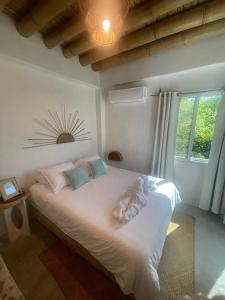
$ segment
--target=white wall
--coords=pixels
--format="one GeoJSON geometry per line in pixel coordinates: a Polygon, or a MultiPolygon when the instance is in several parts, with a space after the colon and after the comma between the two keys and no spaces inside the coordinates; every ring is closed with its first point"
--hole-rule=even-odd
{"type": "MultiPolygon", "coordinates": [[[[120,150],[124,156],[124,161],[121,163],[113,163],[120,167],[147,173],[149,172],[152,155],[156,117],[157,97],[150,96],[146,102],[142,104],[129,104],[115,105],[109,104],[106,96],[106,153],[113,150],[120,150]]],[[[191,91],[196,91],[212,89],[219,89],[225,87],[225,63],[206,67],[160,76],[150,78],[144,81],[121,85],[122,87],[126,87],[143,84],[148,85],[150,95],[158,94],[159,87],[165,90],[171,90],[184,92],[191,91]]],[[[194,205],[198,206],[202,183],[207,166],[206,164],[202,164],[177,161],[175,165],[175,181],[180,191],[184,201],[194,205]]],[[[106,89],[105,94],[108,94],[106,89]]]]}
{"type": "Polygon", "coordinates": [[[144,104],[128,104],[114,105],[107,103],[106,108],[106,154],[114,150],[118,150],[124,155],[124,161],[120,163],[115,163],[111,162],[111,164],[127,169],[143,172],[145,173],[149,171],[152,150],[154,137],[154,122],[152,122],[156,111],[155,102],[149,99],[144,104]]]}
{"type": "Polygon", "coordinates": [[[16,176],[20,177],[22,174],[21,184],[27,176],[26,172],[39,167],[74,158],[97,151],[97,133],[95,89],[79,84],[60,79],[46,72],[42,72],[22,63],[7,59],[0,58],[0,88],[1,92],[0,129],[1,144],[0,153],[0,177],[16,176]],[[35,138],[35,131],[42,131],[40,127],[35,121],[35,119],[45,118],[47,114],[48,109],[60,110],[62,104],[66,104],[67,111],[79,111],[79,118],[84,119],[87,130],[91,132],[92,141],[88,141],[50,146],[32,149],[24,149],[23,147],[28,145],[27,138],[35,138]]]}
{"type": "Polygon", "coordinates": [[[57,47],[53,49],[49,50],[44,44],[39,34],[35,34],[35,35],[29,38],[25,38],[20,35],[17,31],[13,22],[9,17],[3,14],[0,14],[0,53],[17,58],[18,59],[46,69],[53,72],[65,77],[72,79],[77,82],[84,82],[87,84],[94,86],[99,86],[99,74],[92,71],[90,67],[85,67],[81,66],[79,62],[78,57],[67,59],[63,56],[61,47],[57,47]]]}
{"type": "Polygon", "coordinates": [[[116,84],[139,80],[155,76],[164,75],[199,67],[207,66],[219,63],[225,62],[225,35],[220,35],[220,36],[173,49],[141,59],[132,62],[115,68],[104,71],[100,73],[100,80],[101,86],[106,87],[116,84]]]}
{"type": "MultiPolygon", "coordinates": [[[[0,56],[0,157],[0,179],[9,177],[16,176],[21,186],[28,186],[31,182],[31,175],[33,170],[42,167],[76,158],[94,153],[98,151],[97,138],[96,99],[96,90],[86,85],[71,81],[66,80],[46,71],[40,70],[32,66],[8,57],[0,56]],[[40,127],[35,123],[34,118],[38,119],[46,117],[47,110],[50,109],[60,110],[60,104],[66,104],[67,111],[73,111],[78,110],[80,118],[85,120],[85,126],[91,133],[91,141],[85,141],[58,145],[54,145],[26,150],[22,147],[28,145],[27,138],[35,138],[35,132],[40,131],[40,127]]],[[[0,220],[0,232],[2,225],[0,220]]]]}
{"type": "Polygon", "coordinates": [[[175,159],[175,183],[176,185],[179,189],[180,194],[183,201],[191,205],[198,206],[199,204],[200,197],[204,180],[204,176],[206,172],[208,167],[207,163],[201,163],[185,161],[181,161],[177,159],[176,161],[175,159]]]}
{"type": "Polygon", "coordinates": [[[105,100],[103,96],[102,95],[102,91],[101,89],[97,89],[96,92],[96,107],[97,123],[98,141],[98,151],[99,155],[104,156],[105,146],[106,129],[105,126],[106,125],[105,118],[105,100]]]}

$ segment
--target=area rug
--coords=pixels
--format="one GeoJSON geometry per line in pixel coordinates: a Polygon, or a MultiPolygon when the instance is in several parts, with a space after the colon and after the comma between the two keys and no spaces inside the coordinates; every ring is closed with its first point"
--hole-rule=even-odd
{"type": "Polygon", "coordinates": [[[194,241],[195,237],[194,233],[195,227],[195,220],[193,216],[182,214],[176,214],[173,218],[169,226],[167,233],[167,238],[165,242],[163,253],[158,270],[160,281],[162,299],[176,299],[181,296],[185,294],[191,295],[195,293],[194,282],[194,272],[195,268],[194,255],[194,241]]]}
{"type": "MultiPolygon", "coordinates": [[[[41,253],[40,259],[55,279],[67,300],[116,300],[128,300],[129,296],[124,296],[117,285],[112,282],[78,255],[73,252],[58,240],[55,244],[41,253]]],[[[194,230],[195,220],[192,216],[181,214],[177,214],[173,218],[168,229],[167,237],[158,271],[159,273],[161,289],[161,299],[176,299],[180,296],[186,294],[190,295],[194,293],[194,230]]]]}

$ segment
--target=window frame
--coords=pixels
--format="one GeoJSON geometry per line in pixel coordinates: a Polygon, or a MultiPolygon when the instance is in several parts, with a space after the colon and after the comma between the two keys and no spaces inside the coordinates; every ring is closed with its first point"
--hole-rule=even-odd
{"type": "Polygon", "coordinates": [[[208,159],[202,158],[196,158],[191,156],[194,141],[196,132],[196,122],[198,113],[199,99],[203,96],[208,97],[206,96],[214,95],[212,96],[218,95],[223,96],[224,92],[223,90],[217,90],[213,91],[199,92],[186,93],[182,93],[179,98],[180,104],[183,96],[193,98],[195,98],[191,125],[191,131],[189,137],[189,142],[188,146],[187,157],[184,157],[175,155],[176,160],[182,161],[185,162],[202,163],[206,164],[208,163],[208,159]]]}

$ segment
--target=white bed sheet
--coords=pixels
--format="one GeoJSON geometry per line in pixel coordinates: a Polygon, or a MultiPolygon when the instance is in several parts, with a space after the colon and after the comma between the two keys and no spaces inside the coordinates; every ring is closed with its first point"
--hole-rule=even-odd
{"type": "Polygon", "coordinates": [[[91,180],[91,182],[74,191],[69,187],[65,188],[57,194],[54,194],[48,187],[38,183],[33,185],[30,189],[32,196],[32,204],[44,215],[56,225],[65,233],[77,241],[84,247],[114,275],[116,280],[124,294],[134,293],[136,300],[146,300],[158,293],[160,288],[157,268],[160,260],[168,226],[176,203],[180,201],[179,194],[174,185],[168,182],[159,186],[156,191],[149,198],[148,203],[133,220],[125,224],[119,224],[112,216],[112,212],[122,195],[127,189],[137,178],[141,174],[130,171],[109,167],[107,175],[91,180]]]}

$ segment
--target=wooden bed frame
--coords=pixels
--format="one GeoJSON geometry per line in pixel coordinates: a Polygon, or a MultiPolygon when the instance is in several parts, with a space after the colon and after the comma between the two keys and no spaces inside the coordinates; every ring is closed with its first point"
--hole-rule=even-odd
{"type": "MultiPolygon", "coordinates": [[[[32,217],[33,217],[45,227],[58,238],[65,244],[86,260],[95,268],[100,271],[108,278],[112,281],[117,284],[114,275],[110,272],[98,261],[82,246],[76,241],[70,237],[62,231],[52,222],[46,217],[37,210],[34,206],[30,205],[29,206],[29,212],[32,217]]],[[[135,300],[134,296],[131,294],[127,296],[127,299],[131,300],[135,300]]]]}

